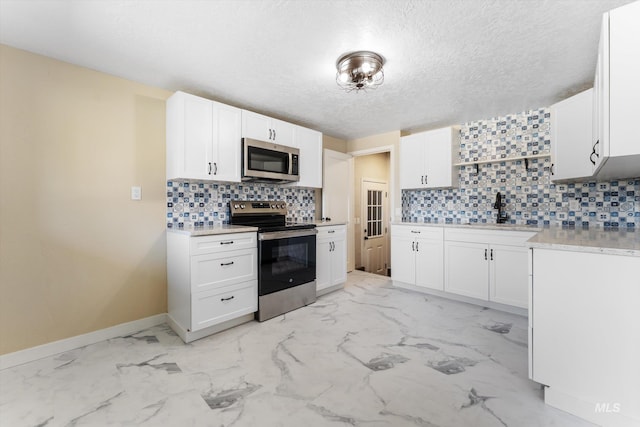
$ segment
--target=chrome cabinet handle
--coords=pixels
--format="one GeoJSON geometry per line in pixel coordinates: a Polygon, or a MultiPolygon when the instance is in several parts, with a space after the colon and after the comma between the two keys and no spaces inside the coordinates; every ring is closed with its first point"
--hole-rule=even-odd
{"type": "Polygon", "coordinates": [[[232,262],[224,263],[219,264],[222,266],[226,266],[233,265],[234,263],[234,261],[230,261],[232,262]]]}
{"type": "Polygon", "coordinates": [[[218,167],[217,168],[217,163],[214,162],[213,164],[214,166],[214,173],[212,174],[217,175],[218,167]]]}
{"type": "Polygon", "coordinates": [[[211,175],[212,173],[212,164],[210,161],[208,164],[208,174],[211,175]]]}
{"type": "Polygon", "coordinates": [[[221,298],[221,301],[228,301],[234,299],[234,296],[231,296],[227,298],[221,298]]]}

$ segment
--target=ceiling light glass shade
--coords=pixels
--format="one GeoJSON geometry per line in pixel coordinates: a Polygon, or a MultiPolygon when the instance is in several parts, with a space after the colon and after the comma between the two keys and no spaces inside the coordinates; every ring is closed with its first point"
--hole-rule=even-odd
{"type": "Polygon", "coordinates": [[[384,80],[384,74],[383,70],[384,60],[381,56],[373,52],[367,51],[358,51],[343,55],[337,60],[336,67],[337,68],[336,81],[339,86],[347,92],[374,89],[381,85],[384,80]]]}

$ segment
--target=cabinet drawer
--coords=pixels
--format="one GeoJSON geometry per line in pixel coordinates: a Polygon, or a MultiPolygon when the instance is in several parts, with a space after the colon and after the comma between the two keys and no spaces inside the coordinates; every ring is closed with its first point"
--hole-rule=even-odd
{"type": "Polygon", "coordinates": [[[399,225],[393,225],[392,228],[392,235],[400,237],[417,238],[431,239],[442,240],[444,235],[444,230],[442,227],[432,226],[421,226],[399,225]]]}
{"type": "Polygon", "coordinates": [[[254,231],[247,233],[236,233],[220,235],[203,236],[193,237],[191,240],[191,255],[196,255],[236,250],[240,249],[257,248],[257,235],[254,231]]]}
{"type": "Polygon", "coordinates": [[[257,279],[257,249],[253,248],[243,250],[191,256],[191,288],[192,292],[197,292],[213,288],[221,288],[242,282],[257,279]]]}
{"type": "Polygon", "coordinates": [[[317,227],[318,232],[317,237],[318,240],[328,239],[335,240],[344,238],[346,235],[346,226],[324,226],[320,227],[317,227]]]}
{"type": "Polygon", "coordinates": [[[257,280],[242,283],[223,291],[216,289],[194,293],[191,298],[192,309],[191,330],[195,331],[247,314],[257,311],[257,280]]]}

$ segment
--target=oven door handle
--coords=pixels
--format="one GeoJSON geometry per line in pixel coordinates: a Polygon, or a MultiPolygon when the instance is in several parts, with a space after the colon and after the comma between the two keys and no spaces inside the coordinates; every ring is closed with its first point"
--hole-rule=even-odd
{"type": "Polygon", "coordinates": [[[277,231],[272,232],[268,232],[258,233],[258,240],[264,241],[265,240],[273,240],[287,238],[302,237],[311,236],[317,234],[317,229],[305,229],[303,230],[277,231]]]}

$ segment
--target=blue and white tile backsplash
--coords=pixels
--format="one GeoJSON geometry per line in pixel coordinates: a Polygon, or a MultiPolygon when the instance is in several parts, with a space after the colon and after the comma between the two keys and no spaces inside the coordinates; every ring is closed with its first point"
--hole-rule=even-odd
{"type": "Polygon", "coordinates": [[[496,160],[495,162],[479,165],[479,171],[473,166],[460,166],[459,187],[454,189],[420,190],[402,190],[402,220],[411,222],[492,223],[496,221],[497,210],[493,209],[496,193],[501,192],[510,223],[519,224],[578,226],[599,226],[637,229],[640,225],[640,178],[601,182],[594,181],[565,184],[553,184],[550,179],[550,158],[531,159],[527,171],[524,160],[504,161],[499,159],[528,155],[550,154],[550,114],[546,108],[488,120],[470,122],[461,126],[460,162],[496,160]]]}
{"type": "Polygon", "coordinates": [[[298,222],[315,220],[315,190],[307,188],[285,187],[270,184],[258,183],[231,183],[183,180],[167,181],[167,227],[185,227],[213,225],[217,223],[229,223],[229,202],[237,200],[249,201],[256,200],[281,200],[286,201],[288,208],[287,220],[298,222]]]}

